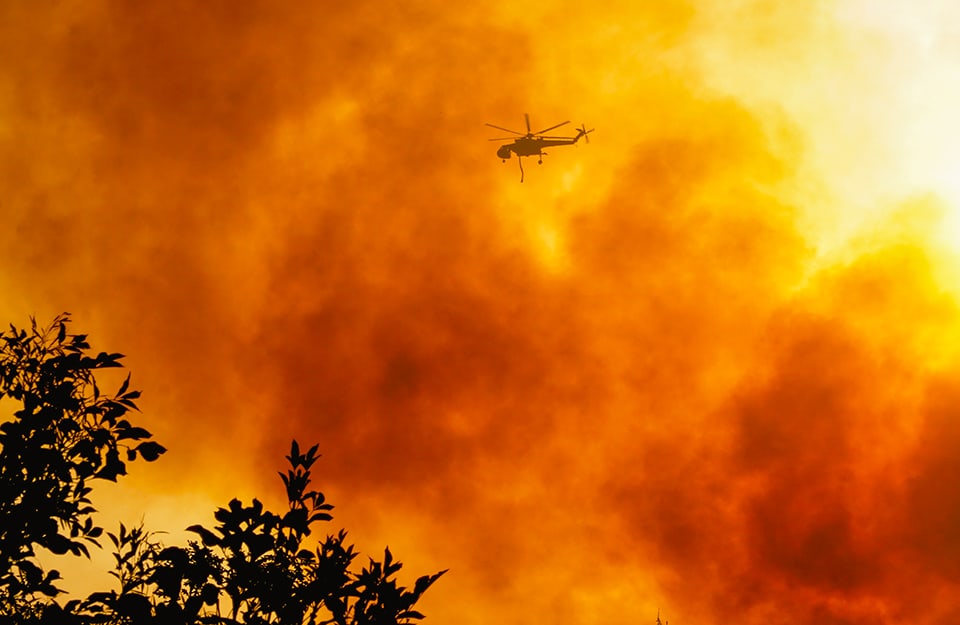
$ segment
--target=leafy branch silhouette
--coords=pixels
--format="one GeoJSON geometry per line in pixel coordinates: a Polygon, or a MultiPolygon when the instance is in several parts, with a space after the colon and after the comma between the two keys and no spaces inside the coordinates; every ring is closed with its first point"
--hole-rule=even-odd
{"type": "Polygon", "coordinates": [[[120,354],[89,356],[86,335],[67,335],[65,313],[46,328],[16,329],[0,335],[0,396],[20,401],[24,407],[0,426],[0,556],[0,625],[15,623],[189,625],[411,625],[425,616],[413,608],[421,597],[445,571],[419,577],[411,589],[398,584],[396,577],[402,566],[387,548],[381,561],[371,559],[359,572],[351,568],[358,555],[343,529],[308,548],[315,524],[330,521],[332,507],[320,491],[310,490],[311,468],[319,457],[317,444],[303,451],[294,439],[287,460],[290,468],[280,474],[289,504],[283,513],[271,512],[256,498],[247,506],[236,498],[214,512],[215,526],[192,525],[186,529],[198,537],[185,547],[165,546],[141,526],[129,528],[121,524],[117,533],[105,533],[114,548],[116,588],[59,604],[58,571],[45,572],[36,560],[35,548],[42,547],[57,554],[89,555],[87,544],[99,545],[104,530],[93,522],[89,480],[116,480],[137,457],[153,462],[165,451],[146,430],[123,419],[140,393],[129,389],[129,375],[115,394],[103,396],[94,379],[95,370],[119,366],[120,354]]]}
{"type": "Polygon", "coordinates": [[[102,369],[120,367],[121,354],[101,352],[92,357],[85,335],[67,335],[68,314],[56,317],[51,325],[41,329],[33,318],[29,330],[10,326],[9,332],[0,332],[0,398],[8,398],[21,404],[10,419],[0,424],[0,616],[36,613],[40,597],[55,597],[62,592],[55,584],[61,575],[55,570],[44,572],[36,560],[36,548],[43,548],[55,554],[89,555],[88,544],[96,545],[104,529],[94,524],[89,482],[96,480],[115,480],[126,473],[126,463],[139,457],[153,462],[166,450],[151,439],[150,432],[122,418],[133,409],[140,392],[129,389],[129,375],[114,395],[102,394],[93,373],[102,369]]]}

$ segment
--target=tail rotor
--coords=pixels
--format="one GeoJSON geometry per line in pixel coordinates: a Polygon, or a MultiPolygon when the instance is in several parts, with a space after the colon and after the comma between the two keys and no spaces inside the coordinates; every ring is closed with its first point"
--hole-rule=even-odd
{"type": "Polygon", "coordinates": [[[580,136],[582,136],[589,145],[589,139],[588,134],[594,131],[595,127],[588,130],[585,128],[585,124],[582,124],[579,130],[580,136]]]}

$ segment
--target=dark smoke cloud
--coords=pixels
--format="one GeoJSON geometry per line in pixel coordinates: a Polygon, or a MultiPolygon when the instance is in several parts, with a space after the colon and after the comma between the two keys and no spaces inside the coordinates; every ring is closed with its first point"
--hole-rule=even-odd
{"type": "MultiPolygon", "coordinates": [[[[99,347],[128,352],[151,428],[170,451],[164,462],[137,469],[115,501],[158,501],[149,517],[193,523],[192,510],[213,500],[275,489],[272,473],[291,438],[321,443],[320,483],[337,505],[337,517],[366,549],[389,544],[414,570],[453,567],[424,608],[435,621],[627,623],[652,618],[659,605],[673,623],[839,623],[950,622],[959,506],[953,487],[958,436],[951,409],[958,388],[943,341],[956,321],[956,304],[938,286],[922,237],[850,252],[851,262],[811,271],[814,245],[798,232],[798,208],[773,192],[796,171],[803,130],[787,128],[775,142],[765,121],[735,101],[705,97],[692,70],[655,55],[683,46],[700,7],[687,3],[638,10],[619,26],[643,34],[636,89],[619,99],[604,94],[601,72],[504,8],[463,10],[424,2],[395,9],[378,4],[99,3],[5,6],[0,24],[1,191],[6,226],[0,233],[4,311],[15,321],[69,309],[99,347]],[[544,105],[544,117],[578,106],[604,112],[610,151],[599,145],[548,161],[520,190],[506,186],[479,124],[517,117],[564,68],[569,103],[544,105]],[[588,155],[614,167],[608,186],[561,197],[563,157],[589,162],[588,155]],[[518,224],[546,215],[557,230],[564,262],[551,266],[518,224]]],[[[596,15],[563,30],[574,8],[557,4],[538,11],[550,34],[593,32],[596,15]]],[[[616,44],[610,54],[625,65],[638,50],[616,44]]]]}

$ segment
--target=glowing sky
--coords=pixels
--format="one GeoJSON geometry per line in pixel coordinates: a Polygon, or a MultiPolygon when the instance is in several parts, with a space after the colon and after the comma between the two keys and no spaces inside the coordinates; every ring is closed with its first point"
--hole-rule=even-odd
{"type": "Polygon", "coordinates": [[[959,9],[948,1],[768,1],[461,3],[360,2],[5,2],[0,10],[0,311],[14,324],[68,310],[97,348],[126,353],[147,425],[170,452],[100,494],[106,516],[177,533],[234,496],[280,501],[276,471],[291,438],[321,444],[318,483],[336,506],[335,521],[368,553],[389,545],[414,575],[451,568],[423,602],[429,623],[623,625],[654,621],[658,607],[674,625],[954,623],[960,616],[960,363],[957,352],[960,288],[959,9]],[[539,129],[566,119],[597,128],[589,145],[551,149],[542,166],[529,159],[523,185],[515,162],[499,163],[484,122],[520,129],[526,111],[539,129]]]}

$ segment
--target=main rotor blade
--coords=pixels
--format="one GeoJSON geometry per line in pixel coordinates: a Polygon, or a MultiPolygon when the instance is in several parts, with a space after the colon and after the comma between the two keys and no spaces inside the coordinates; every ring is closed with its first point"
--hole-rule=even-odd
{"type": "Polygon", "coordinates": [[[546,132],[552,130],[569,123],[569,120],[562,122],[553,126],[546,128],[536,133],[533,134],[537,135],[541,135],[546,132]]]}
{"type": "Polygon", "coordinates": [[[500,138],[493,138],[487,140],[489,141],[516,141],[516,137],[504,137],[500,138]]]}
{"type": "Polygon", "coordinates": [[[523,133],[522,133],[501,127],[492,124],[486,123],[487,126],[503,131],[509,132],[514,134],[523,136],[523,133]]]}
{"type": "Polygon", "coordinates": [[[532,133],[531,132],[529,114],[525,113],[525,115],[524,113],[527,131],[528,134],[532,133]]]}

